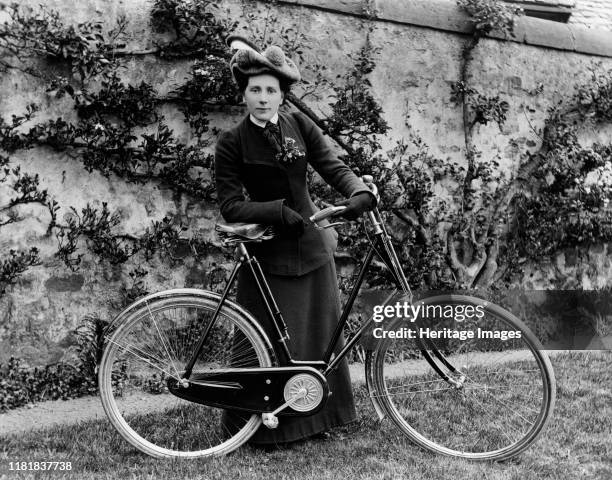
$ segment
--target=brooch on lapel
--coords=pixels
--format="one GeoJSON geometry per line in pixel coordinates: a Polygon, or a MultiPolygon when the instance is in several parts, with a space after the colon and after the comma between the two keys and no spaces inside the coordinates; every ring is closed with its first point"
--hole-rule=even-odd
{"type": "Polygon", "coordinates": [[[299,147],[295,139],[289,137],[285,137],[284,143],[281,147],[281,151],[276,154],[276,160],[280,163],[285,165],[289,165],[293,163],[297,160],[302,158],[306,155],[299,147]]]}

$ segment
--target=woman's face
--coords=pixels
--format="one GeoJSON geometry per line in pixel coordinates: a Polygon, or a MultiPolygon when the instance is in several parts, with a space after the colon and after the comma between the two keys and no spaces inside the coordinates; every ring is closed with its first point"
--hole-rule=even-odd
{"type": "Polygon", "coordinates": [[[275,76],[268,74],[262,74],[249,77],[247,86],[243,94],[249,113],[259,120],[264,122],[269,120],[277,113],[278,109],[284,98],[284,93],[281,91],[279,81],[275,76]]]}

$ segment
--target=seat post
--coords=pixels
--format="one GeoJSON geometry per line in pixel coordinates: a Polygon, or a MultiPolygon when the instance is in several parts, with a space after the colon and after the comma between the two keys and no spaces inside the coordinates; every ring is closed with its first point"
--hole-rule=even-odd
{"type": "Polygon", "coordinates": [[[245,259],[243,260],[249,260],[250,258],[250,256],[243,242],[240,242],[239,244],[239,248],[241,256],[245,259]]]}

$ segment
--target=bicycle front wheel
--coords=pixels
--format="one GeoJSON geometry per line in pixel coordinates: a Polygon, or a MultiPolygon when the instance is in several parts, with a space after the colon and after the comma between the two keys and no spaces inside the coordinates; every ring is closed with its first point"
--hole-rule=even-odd
{"type": "MultiPolygon", "coordinates": [[[[108,340],[100,366],[99,377],[100,394],[104,408],[113,425],[126,440],[145,453],[157,457],[198,457],[225,454],[237,448],[252,436],[261,424],[261,415],[235,412],[228,413],[221,409],[187,401],[174,395],[168,390],[167,381],[180,379],[189,360],[218,306],[219,296],[208,291],[198,295],[178,291],[165,292],[139,302],[125,313],[125,319],[108,340]]],[[[193,375],[229,367],[264,367],[272,365],[269,348],[261,334],[240,308],[228,301],[221,310],[209,333],[193,369],[193,375]]]]}
{"type": "Polygon", "coordinates": [[[416,302],[415,307],[421,306],[415,322],[401,317],[392,321],[378,335],[384,335],[370,360],[375,399],[401,431],[419,446],[437,453],[476,460],[502,460],[515,456],[534,442],[552,414],[555,397],[555,380],[551,365],[539,342],[523,322],[506,310],[477,298],[457,295],[443,295],[416,302]]]}

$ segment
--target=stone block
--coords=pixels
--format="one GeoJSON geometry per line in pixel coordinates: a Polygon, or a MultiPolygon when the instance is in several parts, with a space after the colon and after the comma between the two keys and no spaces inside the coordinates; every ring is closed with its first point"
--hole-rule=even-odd
{"type": "Polygon", "coordinates": [[[594,245],[589,248],[589,253],[592,254],[601,254],[605,252],[606,248],[607,247],[603,244],[597,244],[599,245],[594,245]]]}
{"type": "Polygon", "coordinates": [[[579,265],[579,252],[574,248],[568,248],[564,250],[565,260],[565,266],[568,267],[574,267],[578,265],[579,265]]]}
{"type": "Polygon", "coordinates": [[[521,77],[514,75],[513,76],[509,76],[505,78],[505,82],[507,86],[507,90],[509,91],[512,89],[521,89],[522,87],[522,81],[521,77]]]}
{"type": "Polygon", "coordinates": [[[73,274],[65,276],[57,276],[51,277],[45,281],[45,287],[48,291],[63,292],[74,291],[78,291],[82,288],[84,283],[84,279],[83,275],[79,274],[73,274]]]}
{"type": "Polygon", "coordinates": [[[204,286],[208,284],[209,280],[209,269],[198,266],[192,268],[188,270],[185,279],[185,287],[189,288],[191,287],[204,286]]]}
{"type": "Polygon", "coordinates": [[[293,4],[307,6],[340,12],[356,15],[360,15],[364,14],[364,7],[368,4],[365,2],[350,0],[327,0],[323,1],[311,0],[280,0],[279,3],[293,4]]]}
{"type": "Polygon", "coordinates": [[[575,40],[575,50],[581,52],[585,52],[596,55],[607,56],[612,56],[612,32],[594,29],[590,29],[578,27],[573,27],[572,30],[573,36],[575,40]]]}
{"type": "Polygon", "coordinates": [[[418,0],[375,0],[375,9],[378,18],[391,21],[440,29],[466,33],[472,32],[473,28],[468,16],[453,2],[437,0],[430,0],[426,2],[418,0]]]}
{"type": "Polygon", "coordinates": [[[526,29],[525,34],[525,43],[533,45],[563,49],[572,51],[576,49],[576,45],[571,34],[570,28],[566,25],[539,19],[531,18],[529,19],[530,28],[526,29]]]}

